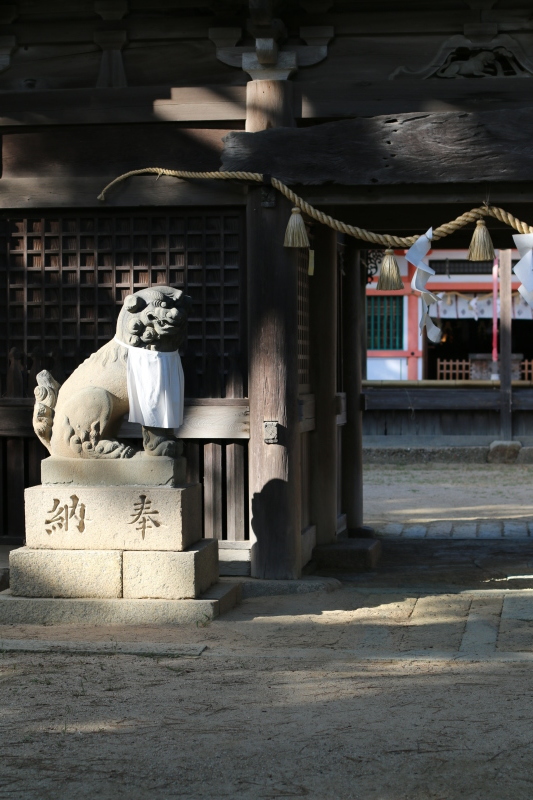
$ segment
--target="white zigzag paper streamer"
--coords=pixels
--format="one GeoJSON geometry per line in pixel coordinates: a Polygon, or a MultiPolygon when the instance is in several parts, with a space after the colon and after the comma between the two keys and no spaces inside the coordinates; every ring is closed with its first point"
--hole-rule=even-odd
{"type": "Polygon", "coordinates": [[[430,340],[436,343],[440,342],[442,333],[439,327],[434,324],[429,314],[429,305],[439,302],[439,298],[425,288],[428,281],[435,272],[423,259],[431,247],[432,233],[432,228],[431,228],[416,241],[408,251],[405,256],[407,261],[415,266],[416,270],[411,283],[412,289],[421,294],[422,308],[422,314],[420,322],[420,330],[426,329],[427,335],[430,340]]]}
{"type": "Polygon", "coordinates": [[[533,234],[515,234],[513,239],[521,257],[519,262],[514,266],[513,271],[520,281],[522,285],[518,287],[518,291],[529,306],[533,308],[533,234]]]}

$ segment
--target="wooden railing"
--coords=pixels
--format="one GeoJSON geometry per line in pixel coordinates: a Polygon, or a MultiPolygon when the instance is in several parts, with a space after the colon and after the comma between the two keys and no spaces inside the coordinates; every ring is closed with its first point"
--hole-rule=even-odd
{"type": "MultiPolygon", "coordinates": [[[[363,381],[363,431],[366,436],[412,436],[435,437],[450,436],[467,438],[472,436],[485,437],[490,441],[501,438],[502,395],[500,381],[477,380],[451,381],[424,380],[420,381],[363,381]]],[[[513,381],[511,389],[512,436],[533,445],[533,384],[522,381],[513,381]]]]}
{"type": "MultiPolygon", "coordinates": [[[[456,380],[470,380],[472,371],[471,368],[471,361],[468,359],[443,359],[439,358],[437,361],[437,380],[443,381],[456,380]]],[[[521,361],[519,365],[520,371],[520,378],[522,381],[533,382],[533,360],[526,359],[521,361]]]]}
{"type": "MultiPolygon", "coordinates": [[[[187,459],[187,481],[204,483],[204,536],[243,542],[248,538],[248,503],[246,483],[247,467],[247,441],[249,437],[248,400],[235,398],[202,398],[186,400],[184,423],[179,435],[184,441],[184,453],[187,459]]],[[[40,461],[49,454],[34,435],[32,424],[33,399],[27,398],[1,398],[0,403],[0,541],[7,543],[21,543],[24,535],[24,488],[40,483],[40,461]]],[[[124,421],[119,434],[122,438],[131,439],[136,447],[140,447],[141,427],[124,421]]]]}
{"type": "Polygon", "coordinates": [[[445,359],[437,358],[437,380],[466,380],[470,378],[470,359],[445,359]]]}
{"type": "Polygon", "coordinates": [[[533,360],[523,360],[521,363],[521,377],[523,381],[533,381],[533,360]]]}

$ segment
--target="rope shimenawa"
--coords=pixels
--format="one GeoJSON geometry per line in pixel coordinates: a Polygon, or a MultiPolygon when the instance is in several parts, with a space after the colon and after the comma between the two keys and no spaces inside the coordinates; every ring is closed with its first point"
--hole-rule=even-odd
{"type": "MultiPolygon", "coordinates": [[[[417,241],[418,235],[403,237],[387,234],[376,233],[340,221],[317,209],[276,178],[271,177],[271,185],[312,219],[337,231],[367,242],[388,247],[409,247],[417,241]]],[[[181,179],[236,180],[264,183],[264,176],[259,173],[239,171],[231,172],[216,171],[212,172],[194,172],[168,169],[156,167],[151,167],[127,172],[115,179],[104,188],[97,199],[104,201],[106,193],[114,186],[130,177],[147,174],[165,175],[181,179]]],[[[504,209],[494,206],[485,205],[466,212],[455,219],[438,227],[433,230],[432,240],[435,241],[453,233],[468,224],[487,216],[492,217],[514,228],[520,233],[533,233],[533,227],[515,217],[504,209]]]]}

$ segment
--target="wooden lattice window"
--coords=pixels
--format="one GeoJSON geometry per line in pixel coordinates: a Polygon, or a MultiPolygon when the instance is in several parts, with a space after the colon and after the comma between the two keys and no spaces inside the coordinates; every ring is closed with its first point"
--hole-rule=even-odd
{"type": "Polygon", "coordinates": [[[51,369],[62,367],[67,375],[85,358],[113,336],[119,309],[125,296],[144,287],[163,284],[183,289],[193,300],[184,362],[188,362],[189,395],[219,396],[224,393],[224,376],[230,371],[234,373],[242,351],[243,237],[243,217],[240,211],[202,210],[115,213],[90,211],[73,214],[48,213],[25,218],[12,218],[5,221],[0,274],[5,305],[2,311],[2,366],[5,372],[8,349],[15,347],[31,358],[38,353],[51,369]]]}
{"type": "Polygon", "coordinates": [[[367,298],[367,330],[368,350],[403,350],[403,322],[404,302],[402,296],[378,296],[372,295],[367,298]]]}
{"type": "Polygon", "coordinates": [[[471,365],[469,359],[443,359],[437,358],[437,380],[470,380],[470,369],[471,365]]]}
{"type": "Polygon", "coordinates": [[[299,249],[298,254],[298,383],[300,392],[310,392],[310,354],[309,331],[309,278],[308,273],[309,257],[309,253],[308,249],[299,249]]]}

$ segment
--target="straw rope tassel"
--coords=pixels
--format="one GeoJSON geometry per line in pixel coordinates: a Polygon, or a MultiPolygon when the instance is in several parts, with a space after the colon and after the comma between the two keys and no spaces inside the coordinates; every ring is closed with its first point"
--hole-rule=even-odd
{"type": "Polygon", "coordinates": [[[284,244],[285,247],[294,248],[309,248],[310,244],[305,224],[300,210],[298,207],[294,207],[291,212],[285,235],[284,244]]]}
{"type": "Polygon", "coordinates": [[[495,258],[493,244],[484,219],[478,219],[476,225],[471,242],[468,255],[468,260],[473,261],[491,261],[495,258]]]}
{"type": "Polygon", "coordinates": [[[398,264],[395,257],[393,248],[387,248],[381,266],[379,278],[376,289],[380,291],[392,291],[404,288],[403,282],[401,278],[398,264]]]}

